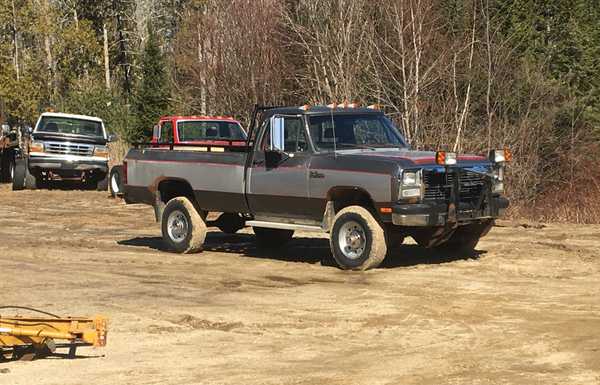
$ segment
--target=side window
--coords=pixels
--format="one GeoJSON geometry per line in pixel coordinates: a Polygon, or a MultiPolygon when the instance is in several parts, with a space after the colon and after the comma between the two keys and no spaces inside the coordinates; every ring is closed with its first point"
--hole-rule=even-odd
{"type": "Polygon", "coordinates": [[[173,131],[172,122],[170,121],[166,121],[161,123],[161,135],[159,141],[159,143],[171,143],[173,138],[173,131]]]}
{"type": "MultiPolygon", "coordinates": [[[[308,142],[302,119],[297,117],[283,117],[284,137],[284,152],[289,153],[300,153],[308,151],[308,142]]],[[[264,131],[260,148],[264,151],[270,148],[271,138],[271,128],[270,119],[264,122],[264,131]]]]}
{"type": "Polygon", "coordinates": [[[284,150],[287,153],[297,153],[306,152],[308,149],[307,139],[302,119],[294,117],[292,118],[287,118],[287,116],[284,120],[285,134],[284,132],[285,137],[284,150]]]}

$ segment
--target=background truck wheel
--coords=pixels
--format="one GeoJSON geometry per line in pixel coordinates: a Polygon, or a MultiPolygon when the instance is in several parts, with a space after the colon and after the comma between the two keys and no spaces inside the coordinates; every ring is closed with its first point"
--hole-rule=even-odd
{"type": "Polygon", "coordinates": [[[123,169],[122,165],[118,165],[111,168],[109,179],[109,189],[112,197],[116,197],[123,194],[123,190],[122,181],[123,169]]]}
{"type": "Polygon", "coordinates": [[[219,217],[215,222],[215,225],[223,232],[229,234],[234,234],[241,229],[245,227],[245,220],[239,215],[235,213],[222,213],[219,217]]]}
{"type": "Polygon", "coordinates": [[[19,159],[15,161],[13,180],[12,183],[12,188],[14,191],[23,190],[25,187],[25,172],[27,165],[25,159],[19,159]]]}
{"type": "Polygon", "coordinates": [[[163,239],[169,246],[173,250],[179,253],[191,253],[200,251],[205,240],[207,228],[205,222],[202,218],[189,199],[185,197],[178,197],[170,200],[166,205],[163,211],[161,223],[163,239]]]}
{"type": "Polygon", "coordinates": [[[384,229],[381,226],[368,210],[359,206],[350,206],[343,209],[336,215],[330,236],[330,245],[333,257],[340,268],[344,269],[361,270],[365,270],[376,267],[381,264],[386,255],[387,249],[384,229]]]}
{"type": "Polygon", "coordinates": [[[108,190],[109,180],[109,175],[107,174],[104,178],[98,181],[96,185],[96,190],[99,191],[106,191],[108,190]]]}
{"type": "Polygon", "coordinates": [[[480,223],[476,223],[459,226],[450,237],[447,241],[437,246],[436,249],[440,251],[445,252],[462,255],[467,255],[473,253],[481,237],[485,236],[489,231],[493,225],[494,221],[492,220],[487,220],[480,223]]]}
{"type": "Polygon", "coordinates": [[[253,227],[253,230],[256,236],[257,244],[258,242],[259,247],[268,248],[275,248],[283,246],[289,242],[292,239],[294,232],[293,230],[276,229],[257,227],[253,227]]]}
{"type": "Polygon", "coordinates": [[[36,176],[29,172],[28,163],[27,159],[24,159],[23,162],[24,168],[23,173],[24,171],[24,188],[27,189],[34,190],[38,188],[38,181],[36,176]]]}

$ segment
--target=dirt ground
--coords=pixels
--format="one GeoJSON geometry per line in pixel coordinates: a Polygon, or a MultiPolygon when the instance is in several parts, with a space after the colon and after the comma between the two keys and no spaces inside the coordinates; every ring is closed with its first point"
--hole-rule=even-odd
{"type": "Polygon", "coordinates": [[[78,359],[49,358],[30,362],[0,363],[0,384],[405,384],[600,384],[600,226],[550,225],[537,229],[503,221],[479,244],[477,255],[462,260],[431,253],[409,243],[394,252],[382,268],[362,273],[342,271],[319,262],[329,254],[327,241],[319,234],[300,233],[284,251],[267,252],[256,249],[251,231],[230,237],[215,230],[208,235],[205,252],[193,255],[175,255],[164,250],[151,207],[125,204],[109,198],[106,193],[83,191],[35,191],[13,192],[5,185],[0,186],[0,305],[27,305],[66,315],[105,315],[111,318],[107,348],[81,348],[78,359]]]}

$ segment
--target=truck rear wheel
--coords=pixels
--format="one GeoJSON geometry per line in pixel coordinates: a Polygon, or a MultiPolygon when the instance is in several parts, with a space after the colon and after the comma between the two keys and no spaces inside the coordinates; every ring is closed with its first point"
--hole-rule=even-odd
{"type": "Polygon", "coordinates": [[[100,180],[97,181],[96,188],[97,191],[108,191],[109,179],[108,173],[105,177],[100,180]]]}
{"type": "Polygon", "coordinates": [[[472,254],[480,239],[487,234],[493,225],[494,221],[492,220],[487,220],[480,223],[475,223],[459,226],[450,237],[447,241],[435,247],[439,251],[462,255],[472,254]]]}
{"type": "Polygon", "coordinates": [[[27,165],[25,159],[19,159],[15,161],[14,171],[12,184],[12,188],[14,191],[23,190],[25,187],[25,172],[27,165]]]}
{"type": "Polygon", "coordinates": [[[360,270],[365,270],[379,266],[386,256],[387,250],[385,234],[384,229],[368,210],[360,206],[350,206],[339,211],[335,217],[330,236],[330,246],[332,254],[339,267],[343,269],[360,270]]]}
{"type": "Polygon", "coordinates": [[[275,248],[283,246],[291,240],[293,236],[294,232],[293,230],[277,229],[257,227],[253,227],[253,230],[256,236],[257,242],[260,247],[267,248],[275,248]]]}
{"type": "Polygon", "coordinates": [[[122,181],[123,167],[122,165],[118,165],[111,168],[109,179],[109,189],[112,197],[116,197],[123,194],[123,190],[122,181]]]}
{"type": "Polygon", "coordinates": [[[162,213],[161,227],[163,239],[169,245],[171,249],[179,253],[191,253],[200,251],[205,240],[207,230],[205,222],[189,199],[185,197],[176,197],[168,201],[162,213]]]}

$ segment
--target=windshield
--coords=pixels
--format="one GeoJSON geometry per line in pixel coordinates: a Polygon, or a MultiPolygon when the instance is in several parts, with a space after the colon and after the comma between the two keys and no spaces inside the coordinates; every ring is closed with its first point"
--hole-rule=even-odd
{"type": "Polygon", "coordinates": [[[86,136],[104,137],[103,127],[101,122],[81,119],[63,117],[43,116],[40,121],[35,132],[55,133],[62,134],[72,134],[86,136]]]}
{"type": "Polygon", "coordinates": [[[177,126],[179,141],[221,140],[245,140],[246,136],[240,125],[236,123],[221,121],[184,121],[178,122],[177,126]]]}
{"type": "Polygon", "coordinates": [[[362,115],[339,115],[328,115],[312,116],[309,118],[310,126],[310,132],[314,145],[318,151],[333,151],[335,142],[335,149],[369,148],[388,147],[404,148],[408,146],[391,121],[383,115],[366,114],[362,115]]]}

